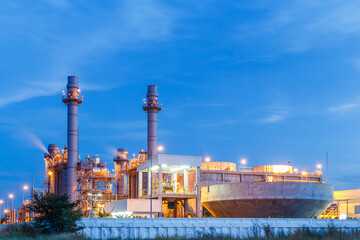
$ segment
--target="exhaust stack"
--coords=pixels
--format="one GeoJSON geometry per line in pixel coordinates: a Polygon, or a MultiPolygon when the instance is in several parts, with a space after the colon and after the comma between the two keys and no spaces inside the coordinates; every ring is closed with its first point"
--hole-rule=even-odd
{"type": "Polygon", "coordinates": [[[147,147],[148,159],[150,159],[155,156],[157,155],[157,113],[162,110],[160,105],[159,107],[158,101],[158,97],[157,86],[155,85],[149,85],[148,88],[147,96],[147,100],[148,101],[144,102],[143,110],[147,112],[148,125],[147,126],[147,147]]]}
{"type": "Polygon", "coordinates": [[[67,143],[68,147],[67,172],[67,179],[65,185],[65,192],[69,195],[71,203],[77,200],[77,191],[78,187],[77,182],[77,168],[78,146],[78,105],[82,103],[83,99],[80,93],[78,82],[78,77],[74,76],[68,76],[67,93],[63,92],[63,101],[68,107],[68,124],[67,143]]]}

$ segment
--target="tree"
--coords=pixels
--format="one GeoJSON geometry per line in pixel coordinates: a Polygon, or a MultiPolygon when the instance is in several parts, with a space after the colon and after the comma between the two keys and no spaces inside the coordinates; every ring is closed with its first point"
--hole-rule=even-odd
{"type": "Polygon", "coordinates": [[[81,209],[79,207],[79,201],[70,202],[68,194],[61,195],[57,195],[50,193],[35,193],[33,196],[34,201],[29,207],[30,210],[34,212],[34,227],[43,233],[75,232],[82,229],[83,227],[77,225],[77,221],[83,216],[81,209]]]}

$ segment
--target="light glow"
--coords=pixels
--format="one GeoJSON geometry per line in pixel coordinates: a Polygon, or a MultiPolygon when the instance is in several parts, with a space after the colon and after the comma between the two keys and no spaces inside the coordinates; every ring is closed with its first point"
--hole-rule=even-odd
{"type": "Polygon", "coordinates": [[[241,164],[245,165],[247,162],[248,161],[244,158],[242,159],[241,159],[240,163],[241,161],[241,164]]]}
{"type": "Polygon", "coordinates": [[[211,160],[211,158],[209,157],[205,157],[205,162],[210,162],[211,160]]]}
{"type": "Polygon", "coordinates": [[[9,194],[9,198],[12,198],[10,199],[14,198],[14,195],[13,194],[9,194]]]}
{"type": "Polygon", "coordinates": [[[160,145],[159,147],[158,145],[158,151],[160,151],[160,152],[164,150],[164,147],[160,145]]]}
{"type": "Polygon", "coordinates": [[[273,171],[275,173],[284,173],[291,172],[291,166],[287,165],[272,165],[273,171]]]}
{"type": "Polygon", "coordinates": [[[345,214],[340,214],[339,219],[341,220],[343,220],[347,219],[347,215],[345,214]]]}
{"type": "Polygon", "coordinates": [[[24,185],[23,187],[23,191],[24,189],[25,191],[29,189],[30,188],[26,185],[24,185]]]}

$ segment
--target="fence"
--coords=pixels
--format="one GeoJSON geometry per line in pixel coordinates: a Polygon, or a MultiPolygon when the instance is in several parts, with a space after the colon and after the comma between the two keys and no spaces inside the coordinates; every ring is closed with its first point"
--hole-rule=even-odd
{"type": "Polygon", "coordinates": [[[81,231],[85,236],[94,239],[108,239],[112,238],[129,239],[151,239],[158,236],[166,238],[174,236],[184,238],[194,238],[202,236],[226,236],[234,238],[240,238],[251,237],[255,235],[260,236],[264,236],[265,232],[265,227],[275,233],[281,231],[286,234],[302,228],[309,228],[315,230],[326,230],[329,226],[334,227],[344,231],[360,231],[360,219],[339,220],[319,219],[277,219],[273,218],[265,219],[233,219],[229,218],[225,219],[215,218],[189,219],[161,219],[157,218],[153,219],[120,218],[116,219],[112,218],[95,218],[93,219],[83,219],[82,222],[85,228],[81,231]]]}

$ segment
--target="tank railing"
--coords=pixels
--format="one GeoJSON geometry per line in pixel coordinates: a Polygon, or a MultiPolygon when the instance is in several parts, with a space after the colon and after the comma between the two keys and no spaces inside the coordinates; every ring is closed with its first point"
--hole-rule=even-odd
{"type": "Polygon", "coordinates": [[[237,166],[236,165],[237,171],[242,172],[252,172],[251,169],[251,167],[237,166]]]}
{"type": "Polygon", "coordinates": [[[327,183],[324,181],[320,181],[304,180],[297,180],[279,179],[275,178],[271,180],[271,181],[266,178],[260,178],[258,179],[251,179],[251,182],[301,182],[318,183],[327,183]]]}
{"type": "MultiPolygon", "coordinates": [[[[244,172],[261,173],[278,174],[289,174],[298,175],[302,175],[302,172],[297,172],[291,171],[293,172],[287,171],[289,172],[284,172],[266,171],[255,171],[250,169],[253,167],[245,167],[245,168],[242,166],[236,166],[237,171],[240,172],[244,172]]],[[[322,176],[322,171],[316,170],[317,171],[313,172],[306,171],[306,175],[309,176],[322,176]]],[[[203,170],[219,170],[221,169],[200,169],[203,170]]],[[[223,171],[230,171],[228,170],[221,170],[223,171]]]]}

